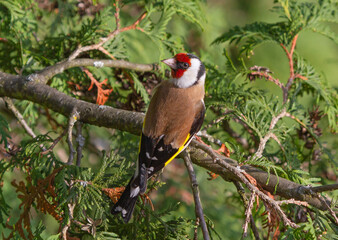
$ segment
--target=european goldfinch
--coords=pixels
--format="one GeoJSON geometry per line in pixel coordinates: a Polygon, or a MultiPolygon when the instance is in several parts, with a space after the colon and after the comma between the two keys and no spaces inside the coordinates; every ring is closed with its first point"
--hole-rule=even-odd
{"type": "Polygon", "coordinates": [[[172,58],[161,61],[171,68],[171,72],[172,78],[161,83],[154,89],[150,103],[145,118],[143,126],[139,150],[138,163],[134,174],[117,203],[113,206],[112,214],[116,214],[121,212],[122,217],[125,223],[129,221],[133,212],[137,198],[141,194],[145,193],[147,186],[147,180],[171,161],[182,151],[186,148],[194,136],[199,130],[203,122],[205,113],[204,98],[205,67],[198,57],[192,54],[183,53],[179,53],[172,58]]]}

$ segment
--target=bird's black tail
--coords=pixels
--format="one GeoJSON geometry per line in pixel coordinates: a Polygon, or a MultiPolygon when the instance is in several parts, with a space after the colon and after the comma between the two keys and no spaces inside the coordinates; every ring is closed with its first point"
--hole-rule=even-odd
{"type": "Polygon", "coordinates": [[[139,193],[135,194],[131,194],[131,185],[133,181],[133,178],[132,178],[126,187],[120,198],[116,204],[113,207],[111,211],[112,214],[116,214],[121,213],[121,215],[125,223],[128,223],[132,216],[139,193]]]}

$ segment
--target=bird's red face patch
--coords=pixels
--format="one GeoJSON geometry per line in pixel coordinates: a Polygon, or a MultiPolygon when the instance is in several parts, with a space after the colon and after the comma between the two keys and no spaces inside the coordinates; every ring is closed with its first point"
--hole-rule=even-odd
{"type": "Polygon", "coordinates": [[[190,67],[191,64],[190,57],[185,53],[179,53],[175,55],[176,60],[179,62],[185,62],[189,64],[190,67]]]}
{"type": "Polygon", "coordinates": [[[174,70],[172,69],[171,71],[172,77],[177,79],[178,78],[182,77],[184,73],[186,70],[182,69],[178,69],[174,70]]]}
{"type": "MultiPolygon", "coordinates": [[[[190,67],[191,65],[190,57],[185,53],[179,53],[175,55],[175,58],[178,63],[188,63],[190,67]]],[[[178,78],[182,77],[186,69],[181,68],[174,69],[172,69],[171,73],[173,78],[178,78]]]]}

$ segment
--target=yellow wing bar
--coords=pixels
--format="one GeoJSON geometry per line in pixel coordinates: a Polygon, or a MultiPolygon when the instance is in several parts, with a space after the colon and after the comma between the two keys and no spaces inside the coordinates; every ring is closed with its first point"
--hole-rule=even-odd
{"type": "Polygon", "coordinates": [[[188,134],[187,137],[184,142],[180,147],[176,153],[168,160],[166,161],[165,166],[171,162],[186,146],[185,145],[188,141],[190,138],[190,134],[188,134]]]}

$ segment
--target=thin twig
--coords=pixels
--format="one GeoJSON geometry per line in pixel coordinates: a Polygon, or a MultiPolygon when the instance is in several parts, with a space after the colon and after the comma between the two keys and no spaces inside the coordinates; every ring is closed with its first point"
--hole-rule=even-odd
{"type": "Polygon", "coordinates": [[[68,223],[64,225],[61,231],[62,238],[63,240],[67,240],[68,239],[67,236],[68,230],[70,227],[73,217],[73,215],[74,209],[76,205],[72,201],[69,203],[68,204],[69,217],[67,222],[68,223]]]}
{"type": "Polygon", "coordinates": [[[19,111],[15,106],[11,98],[7,97],[4,97],[5,102],[6,102],[8,107],[12,112],[15,116],[21,125],[29,135],[33,138],[37,137],[36,136],[36,134],[34,132],[27,123],[20,112],[19,111]]]}
{"type": "Polygon", "coordinates": [[[288,199],[286,200],[276,201],[279,205],[286,204],[295,204],[300,206],[304,206],[308,207],[310,205],[306,202],[293,199],[288,199]]]}
{"type": "Polygon", "coordinates": [[[98,48],[99,51],[100,49],[100,51],[108,56],[114,60],[116,60],[116,58],[109,52],[104,48],[102,46],[98,48]]]}
{"type": "Polygon", "coordinates": [[[336,213],[332,209],[330,205],[329,205],[324,197],[320,196],[320,194],[316,193],[317,197],[321,198],[323,203],[326,205],[330,214],[334,219],[335,222],[334,222],[337,226],[338,224],[338,219],[336,213]]]}
{"type": "Polygon", "coordinates": [[[208,240],[210,239],[207,226],[204,217],[202,205],[201,203],[199,191],[198,184],[194,170],[190,158],[189,154],[185,151],[184,154],[183,152],[184,156],[183,158],[187,169],[189,174],[190,181],[195,203],[195,210],[197,219],[199,219],[199,223],[200,223],[203,235],[204,240],[208,240]]]}
{"type": "Polygon", "coordinates": [[[284,86],[283,85],[279,80],[278,78],[273,78],[270,74],[266,72],[262,72],[254,71],[255,72],[251,72],[248,74],[250,79],[253,78],[257,78],[257,77],[261,78],[263,77],[267,80],[276,84],[279,88],[283,89],[284,86]]]}
{"type": "Polygon", "coordinates": [[[243,227],[243,238],[247,237],[247,230],[250,219],[251,221],[252,213],[253,203],[254,203],[256,195],[255,192],[252,192],[248,203],[246,208],[245,215],[246,216],[245,221],[243,227]]]}
{"type": "Polygon", "coordinates": [[[222,126],[225,131],[238,142],[246,149],[249,147],[248,140],[243,137],[242,137],[237,133],[233,130],[230,127],[228,120],[225,120],[226,116],[234,112],[233,110],[227,110],[223,113],[220,113],[216,110],[212,109],[216,114],[220,115],[220,116],[204,126],[200,131],[199,130],[198,136],[207,137],[208,141],[213,142],[221,146],[220,142],[222,142],[217,140],[219,139],[215,139],[211,136],[207,134],[206,130],[211,127],[212,127],[221,122],[223,122],[222,126]],[[216,142],[214,141],[212,140],[216,140],[216,142]]]}
{"type": "Polygon", "coordinates": [[[115,4],[114,2],[115,10],[116,10],[114,16],[115,16],[116,24],[116,29],[120,29],[120,20],[119,16],[120,16],[119,0],[116,0],[115,4]]]}
{"type": "Polygon", "coordinates": [[[128,26],[121,29],[120,27],[120,23],[119,14],[120,10],[118,5],[118,1],[117,0],[115,4],[116,10],[115,16],[116,22],[116,29],[112,32],[106,37],[101,39],[99,43],[90,45],[88,46],[83,46],[85,47],[80,46],[72,53],[68,59],[68,61],[74,60],[74,59],[82,53],[87,51],[94,50],[100,50],[100,49],[104,44],[112,39],[117,35],[122,32],[128,31],[129,30],[136,29],[141,31],[145,31],[139,27],[138,26],[141,21],[146,17],[147,13],[145,12],[132,24],[128,26]]]}
{"type": "Polygon", "coordinates": [[[50,146],[49,148],[42,152],[40,153],[43,155],[45,155],[51,152],[59,141],[66,135],[67,131],[67,129],[66,129],[60,134],[61,135],[57,137],[50,146]]]}
{"type": "Polygon", "coordinates": [[[284,117],[285,117],[287,112],[286,113],[286,108],[284,108],[281,112],[280,114],[275,117],[272,118],[270,125],[269,130],[272,130],[275,126],[279,120],[280,119],[284,117]]]}
{"type": "Polygon", "coordinates": [[[83,123],[79,121],[76,122],[77,134],[76,140],[77,144],[77,155],[76,166],[80,166],[81,164],[81,160],[83,156],[82,152],[83,146],[84,148],[85,139],[82,134],[82,127],[83,123]]]}
{"type": "Polygon", "coordinates": [[[139,64],[121,60],[99,59],[80,58],[69,61],[62,61],[52,66],[47,67],[39,72],[29,75],[27,79],[30,81],[40,82],[41,83],[45,83],[54,76],[58,74],[62,73],[66,70],[74,67],[78,67],[93,66],[99,68],[105,67],[120,68],[128,69],[136,71],[145,72],[156,70],[160,69],[157,64],[139,64]]]}
{"type": "Polygon", "coordinates": [[[206,130],[202,130],[200,131],[196,134],[198,137],[202,137],[207,139],[209,142],[214,143],[220,146],[223,144],[221,140],[215,138],[209,134],[208,134],[206,130]]]}
{"type": "Polygon", "coordinates": [[[293,83],[294,79],[299,78],[303,80],[307,80],[307,78],[303,76],[298,73],[295,73],[294,69],[294,65],[293,56],[294,52],[298,37],[298,34],[296,34],[293,39],[291,43],[290,51],[282,44],[280,44],[284,50],[287,56],[289,62],[289,66],[290,74],[288,81],[285,86],[284,85],[282,89],[283,91],[283,103],[285,104],[287,100],[288,94],[289,91],[293,83]]]}
{"type": "MultiPolygon", "coordinates": [[[[17,119],[22,127],[23,127],[28,134],[29,135],[33,138],[36,138],[36,135],[32,129],[27,123],[22,115],[19,111],[15,106],[11,98],[7,97],[4,97],[4,101],[5,101],[9,109],[10,109],[17,119]]],[[[46,149],[44,145],[42,144],[40,144],[40,149],[41,147],[42,151],[46,151],[46,149]]]]}
{"type": "Polygon", "coordinates": [[[68,124],[68,128],[67,141],[69,148],[69,158],[67,163],[68,165],[72,165],[73,163],[74,154],[77,152],[74,149],[72,142],[72,131],[75,123],[79,118],[80,115],[79,114],[76,110],[76,108],[74,108],[69,118],[68,124]]]}
{"type": "Polygon", "coordinates": [[[254,141],[256,147],[259,143],[259,141],[254,132],[242,119],[246,120],[246,118],[242,113],[240,117],[237,116],[232,119],[234,121],[237,123],[241,124],[243,127],[249,134],[252,140],[254,141]]]}
{"type": "Polygon", "coordinates": [[[273,130],[275,126],[279,120],[287,115],[286,108],[284,108],[279,115],[276,116],[272,118],[269,129],[269,132],[262,138],[261,138],[258,149],[254,155],[253,158],[258,158],[262,157],[262,154],[265,148],[265,146],[268,140],[272,137],[274,137],[274,134],[270,131],[273,130]]]}
{"type": "MultiPolygon", "coordinates": [[[[239,194],[245,206],[246,205],[247,207],[248,203],[248,200],[245,194],[245,191],[241,183],[237,181],[235,181],[233,182],[236,187],[237,191],[239,194]]],[[[260,238],[258,230],[253,217],[251,213],[250,218],[250,222],[251,228],[255,238],[255,240],[260,240],[260,238]]]]}
{"type": "MultiPolygon", "coordinates": [[[[61,230],[61,235],[63,240],[67,240],[69,238],[67,237],[68,229],[69,229],[74,218],[74,211],[76,204],[76,202],[71,199],[67,205],[68,207],[68,217],[69,215],[67,222],[63,227],[61,230]]],[[[65,184],[69,187],[69,191],[71,190],[75,182],[74,180],[70,180],[69,182],[65,180],[65,184]]]]}

